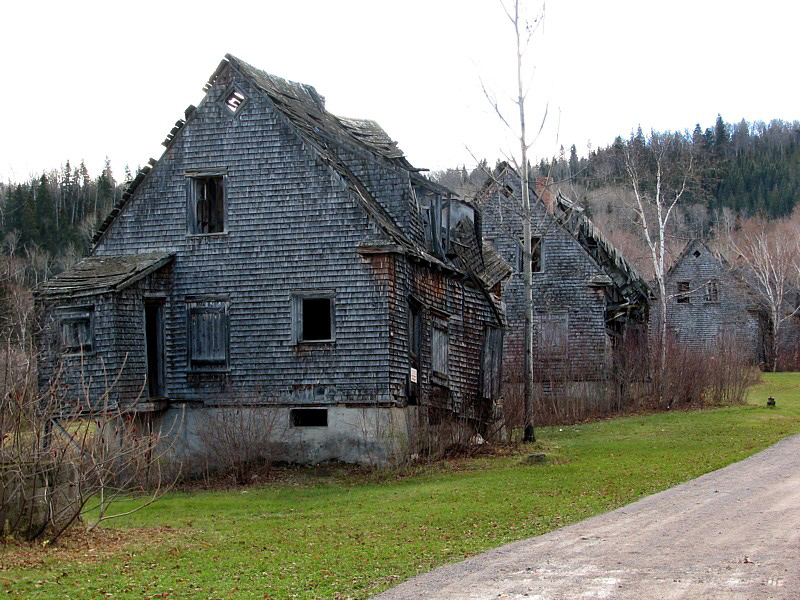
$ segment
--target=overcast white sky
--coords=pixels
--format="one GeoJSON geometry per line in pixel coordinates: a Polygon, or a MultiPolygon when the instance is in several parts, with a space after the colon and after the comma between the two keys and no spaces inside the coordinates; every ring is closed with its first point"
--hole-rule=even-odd
{"type": "MultiPolygon", "coordinates": [[[[498,1],[488,0],[264,0],[256,2],[222,0],[111,2],[29,0],[1,4],[0,54],[4,63],[0,111],[0,179],[23,180],[32,174],[84,159],[92,175],[97,175],[107,154],[119,179],[126,164],[135,167],[161,155],[160,143],[188,104],[199,104],[204,83],[227,51],[275,75],[314,85],[337,115],[375,119],[399,144],[414,165],[434,169],[474,163],[469,151],[492,162],[510,148],[509,139],[481,93],[480,78],[503,100],[515,89],[512,31],[498,1]]],[[[582,155],[589,145],[604,146],[635,128],[691,129],[696,122],[708,128],[719,112],[727,122],[800,118],[799,80],[795,69],[800,3],[774,0],[756,2],[703,0],[548,0],[543,35],[537,37],[525,59],[534,68],[527,119],[537,124],[549,102],[548,128],[533,146],[535,156],[550,156],[574,143],[582,155]]]]}

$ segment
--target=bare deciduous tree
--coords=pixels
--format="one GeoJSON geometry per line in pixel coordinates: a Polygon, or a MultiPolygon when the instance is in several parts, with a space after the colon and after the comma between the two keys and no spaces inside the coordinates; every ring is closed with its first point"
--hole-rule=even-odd
{"type": "Polygon", "coordinates": [[[164,455],[170,448],[164,442],[172,432],[155,433],[147,429],[146,422],[133,409],[111,405],[108,393],[100,403],[85,397],[65,399],[59,377],[54,377],[47,389],[37,391],[34,363],[30,355],[9,345],[0,359],[4,362],[0,394],[0,534],[53,543],[69,528],[91,513],[86,522],[88,531],[104,521],[129,514],[154,502],[170,489],[179,474],[179,469],[168,477],[164,472],[164,455]],[[119,499],[128,499],[135,495],[141,500],[120,513],[111,509],[119,499]]]}
{"type": "Polygon", "coordinates": [[[651,133],[647,140],[637,135],[621,146],[621,157],[635,200],[633,208],[649,249],[653,272],[661,303],[659,330],[660,338],[659,363],[661,370],[665,368],[667,343],[666,274],[667,238],[671,220],[678,204],[686,195],[693,175],[693,158],[689,150],[682,143],[678,135],[651,133]]]}
{"type": "MultiPolygon", "coordinates": [[[[524,326],[524,399],[525,412],[523,442],[535,442],[533,394],[534,367],[533,346],[533,309],[531,261],[532,253],[532,211],[530,198],[528,153],[533,143],[529,137],[526,119],[526,100],[530,91],[525,68],[525,55],[534,35],[542,24],[544,19],[544,3],[539,12],[533,15],[528,15],[521,0],[514,0],[510,5],[500,2],[513,28],[514,33],[516,70],[516,98],[512,100],[516,106],[518,115],[518,128],[511,125],[511,119],[506,117],[495,96],[483,86],[484,93],[501,122],[515,137],[518,143],[519,156],[510,151],[509,161],[514,167],[521,179],[520,216],[523,232],[522,243],[525,321],[524,326]]],[[[547,114],[546,109],[539,129],[541,133],[547,114]]]]}
{"type": "Polygon", "coordinates": [[[769,320],[770,336],[767,360],[768,368],[772,371],[776,371],[778,358],[779,337],[786,322],[800,311],[800,307],[797,303],[797,283],[800,272],[800,250],[798,246],[796,227],[789,220],[771,224],[757,217],[749,223],[739,233],[732,245],[749,275],[750,283],[756,292],[769,320]]]}

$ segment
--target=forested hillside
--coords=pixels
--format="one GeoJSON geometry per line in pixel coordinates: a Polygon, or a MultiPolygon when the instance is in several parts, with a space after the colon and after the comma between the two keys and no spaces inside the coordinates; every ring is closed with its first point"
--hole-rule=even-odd
{"type": "MultiPolygon", "coordinates": [[[[657,136],[672,136],[679,140],[683,157],[690,155],[695,186],[687,203],[700,203],[711,211],[727,208],[742,216],[758,215],[771,218],[790,215],[800,195],[800,123],[780,121],[728,124],[718,115],[715,125],[704,130],[697,124],[692,131],[656,133],[657,136]]],[[[645,136],[641,129],[626,139],[619,137],[609,146],[591,150],[587,156],[580,156],[574,145],[568,150],[561,148],[559,155],[550,160],[543,160],[533,168],[537,174],[550,176],[556,183],[580,186],[589,190],[614,186],[628,186],[628,181],[620,155],[623,147],[644,144],[645,136]]],[[[441,183],[468,194],[470,189],[485,180],[488,163],[484,160],[476,169],[458,168],[433,173],[433,177],[441,183]]]]}
{"type": "MultiPolygon", "coordinates": [[[[694,238],[725,240],[733,230],[741,227],[743,220],[755,218],[778,219],[790,216],[800,199],[800,123],[780,121],[728,124],[719,115],[714,126],[703,130],[698,123],[691,132],[656,132],[646,135],[640,130],[625,139],[619,137],[609,146],[592,150],[587,156],[580,156],[574,146],[550,160],[543,160],[532,169],[536,175],[548,177],[554,186],[584,207],[595,223],[646,277],[651,274],[651,259],[643,235],[641,225],[634,217],[631,182],[625,166],[625,155],[648,154],[650,139],[669,140],[670,152],[663,157],[662,167],[665,173],[686,177],[687,191],[676,208],[667,236],[668,256],[676,256],[687,242],[694,238]]],[[[470,199],[492,171],[490,164],[485,160],[474,169],[458,168],[433,173],[432,178],[470,199]]],[[[655,170],[652,165],[646,177],[655,178],[655,170]]]]}

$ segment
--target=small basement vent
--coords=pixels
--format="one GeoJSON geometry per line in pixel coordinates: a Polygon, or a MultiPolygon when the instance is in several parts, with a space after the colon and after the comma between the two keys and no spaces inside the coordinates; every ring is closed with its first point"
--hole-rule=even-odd
{"type": "Polygon", "coordinates": [[[290,409],[290,422],[292,427],[328,427],[328,413],[327,409],[307,408],[290,409]]]}
{"type": "Polygon", "coordinates": [[[245,100],[245,97],[242,93],[235,89],[233,89],[228,95],[225,100],[225,104],[230,111],[234,114],[239,110],[245,100]]]}

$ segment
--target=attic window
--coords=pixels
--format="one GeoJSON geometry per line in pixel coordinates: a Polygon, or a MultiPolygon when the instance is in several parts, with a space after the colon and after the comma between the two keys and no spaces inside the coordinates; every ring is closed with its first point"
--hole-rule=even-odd
{"type": "Polygon", "coordinates": [[[220,233],[225,232],[225,194],[224,177],[220,175],[206,175],[189,176],[188,187],[188,225],[189,233],[198,235],[220,233]]]}
{"type": "Polygon", "coordinates": [[[695,250],[693,253],[693,255],[695,258],[699,258],[701,254],[699,250],[695,250]]]}
{"type": "Polygon", "coordinates": [[[241,92],[234,88],[228,94],[225,99],[225,104],[228,109],[232,114],[236,114],[246,99],[246,97],[241,92]]]}
{"type": "Polygon", "coordinates": [[[506,185],[499,191],[507,198],[509,198],[514,195],[514,191],[512,187],[510,185],[506,185]]]}
{"type": "MultiPolygon", "coordinates": [[[[532,236],[531,241],[531,273],[541,273],[543,270],[542,243],[542,237],[538,236],[532,236]]],[[[518,271],[522,274],[524,271],[524,263],[523,259],[524,251],[522,247],[523,245],[523,239],[519,240],[517,261],[518,259],[518,271]]]]}
{"type": "Polygon", "coordinates": [[[705,302],[710,303],[715,303],[719,301],[719,293],[718,282],[715,280],[711,280],[706,284],[705,293],[705,302]]]}
{"type": "Polygon", "coordinates": [[[690,304],[690,298],[689,294],[691,287],[690,282],[686,281],[682,281],[677,283],[677,290],[678,294],[676,300],[677,304],[678,303],[690,304]]]}

